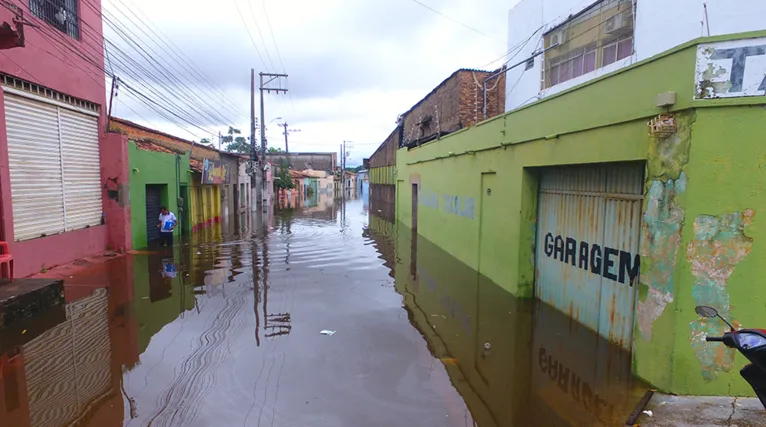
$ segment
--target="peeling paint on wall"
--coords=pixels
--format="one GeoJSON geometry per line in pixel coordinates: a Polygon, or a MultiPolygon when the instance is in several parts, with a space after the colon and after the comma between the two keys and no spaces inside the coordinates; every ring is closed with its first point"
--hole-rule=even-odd
{"type": "Polygon", "coordinates": [[[653,323],[662,315],[665,308],[674,298],[674,275],[678,254],[681,244],[681,234],[684,218],[684,210],[677,205],[676,198],[686,191],[687,179],[682,171],[678,180],[669,179],[665,182],[657,180],[652,182],[647,195],[647,202],[642,229],[643,236],[641,253],[643,266],[640,278],[640,292],[637,310],[638,326],[642,337],[647,341],[651,341],[653,323]]]}
{"type": "Polygon", "coordinates": [[[685,216],[685,211],[676,200],[685,193],[688,179],[683,169],[689,161],[691,142],[691,128],[697,117],[694,113],[676,115],[678,131],[669,137],[652,139],[649,148],[647,166],[647,189],[642,227],[641,268],[639,290],[639,300],[637,304],[637,324],[641,337],[647,341],[651,341],[653,325],[663,313],[666,306],[674,301],[674,277],[679,251],[681,247],[681,237],[685,216]]]}
{"type": "MultiPolygon", "coordinates": [[[[696,305],[705,305],[715,307],[724,318],[729,318],[736,327],[740,325],[731,315],[731,309],[729,295],[726,289],[728,280],[736,267],[750,252],[752,247],[752,239],[744,234],[745,228],[750,224],[755,213],[752,209],[747,209],[742,212],[736,212],[719,216],[701,215],[696,218],[694,224],[694,239],[687,246],[687,256],[695,282],[692,292],[696,305]]],[[[720,335],[726,330],[726,326],[718,320],[700,319],[691,322],[691,345],[702,365],[702,377],[708,381],[715,379],[720,372],[729,372],[733,367],[736,351],[723,346],[711,346],[705,342],[705,335],[720,335]]]]}

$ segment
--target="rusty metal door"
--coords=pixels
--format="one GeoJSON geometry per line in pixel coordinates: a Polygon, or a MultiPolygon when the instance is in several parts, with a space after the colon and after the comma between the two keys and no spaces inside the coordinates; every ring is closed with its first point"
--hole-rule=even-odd
{"type": "Polygon", "coordinates": [[[623,348],[631,349],[637,283],[640,260],[638,253],[643,192],[644,163],[589,165],[545,169],[540,177],[536,255],[536,297],[558,309],[623,348]]]}

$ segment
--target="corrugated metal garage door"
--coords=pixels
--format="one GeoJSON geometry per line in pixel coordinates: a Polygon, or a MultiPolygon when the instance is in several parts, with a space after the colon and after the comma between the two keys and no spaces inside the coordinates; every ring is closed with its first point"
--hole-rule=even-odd
{"type": "Polygon", "coordinates": [[[58,107],[6,94],[5,100],[6,125],[15,240],[25,240],[46,235],[61,233],[65,230],[62,169],[59,143],[58,114],[58,107]]]}
{"type": "Polygon", "coordinates": [[[536,262],[536,296],[594,330],[607,339],[627,349],[631,347],[637,279],[640,259],[638,255],[643,187],[644,164],[593,165],[547,169],[541,174],[538,214],[536,262]]]}
{"type": "Polygon", "coordinates": [[[89,115],[60,106],[11,94],[5,93],[5,107],[15,240],[26,240],[101,224],[102,208],[98,121],[97,114],[89,115]]]}

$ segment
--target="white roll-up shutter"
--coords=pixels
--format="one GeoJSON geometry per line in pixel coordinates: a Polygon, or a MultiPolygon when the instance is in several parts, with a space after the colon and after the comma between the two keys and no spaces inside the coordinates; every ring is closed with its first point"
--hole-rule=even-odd
{"type": "Polygon", "coordinates": [[[24,240],[59,233],[65,231],[64,216],[61,160],[59,145],[58,107],[7,94],[5,100],[6,124],[15,240],[24,240]]]}
{"type": "Polygon", "coordinates": [[[100,224],[102,211],[99,146],[98,141],[98,118],[77,112],[60,108],[61,143],[64,171],[64,184],[66,225],[67,231],[79,229],[100,224]]]}
{"type": "Polygon", "coordinates": [[[5,99],[10,173],[15,240],[26,240],[101,224],[102,210],[98,118],[72,109],[27,98],[6,92],[5,99]]]}

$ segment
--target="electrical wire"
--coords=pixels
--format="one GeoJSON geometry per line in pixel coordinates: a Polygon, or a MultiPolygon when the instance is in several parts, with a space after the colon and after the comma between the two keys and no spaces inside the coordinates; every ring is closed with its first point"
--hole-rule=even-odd
{"type": "MultiPolygon", "coordinates": [[[[51,29],[44,26],[40,26],[40,32],[43,37],[49,40],[54,47],[65,57],[61,58],[51,52],[44,48],[37,46],[30,42],[30,44],[56,58],[63,62],[68,59],[66,53],[61,49],[61,45],[68,48],[76,55],[80,54],[70,46],[62,43],[60,39],[51,36],[49,32],[51,29]]],[[[170,110],[166,108],[157,108],[157,102],[148,104],[156,113],[182,129],[186,128],[170,117],[165,113],[170,110]]],[[[87,76],[94,80],[96,83],[103,84],[104,82],[97,79],[92,72],[84,69],[74,62],[70,61],[73,66],[81,70],[87,76]]],[[[78,55],[83,59],[103,72],[108,75],[110,73],[90,58],[78,55]]],[[[41,84],[40,80],[26,70],[23,70],[26,72],[41,84]]],[[[184,121],[194,126],[195,124],[186,119],[184,121]]],[[[149,98],[145,96],[140,100],[145,100],[149,98]]],[[[209,130],[205,132],[213,134],[209,130]]]]}
{"type": "Polygon", "coordinates": [[[173,57],[181,64],[185,66],[184,68],[196,76],[201,83],[211,91],[212,95],[221,97],[231,109],[227,110],[236,114],[248,115],[249,113],[243,109],[240,105],[235,103],[225,96],[224,91],[213,83],[211,79],[182,52],[141,10],[136,7],[130,8],[121,0],[116,0],[139,21],[143,23],[147,22],[152,25],[145,25],[154,36],[154,37],[149,36],[149,39],[158,40],[163,43],[167,50],[162,49],[167,53],[172,53],[171,57],[173,57]],[[143,17],[139,17],[133,9],[136,9],[143,17]],[[151,27],[156,27],[156,31],[151,27]]]}
{"type": "Polygon", "coordinates": [[[282,60],[282,58],[275,36],[270,20],[267,8],[266,7],[265,0],[261,0],[261,4],[264,11],[264,14],[266,18],[268,28],[270,32],[271,36],[277,55],[280,65],[281,65],[282,73],[286,73],[286,69],[282,60]]]}
{"type": "Polygon", "coordinates": [[[425,4],[418,0],[411,0],[415,3],[435,13],[452,22],[462,26],[469,30],[488,38],[494,41],[504,44],[507,42],[502,41],[479,30],[449,16],[425,4]]]}
{"type": "Polygon", "coordinates": [[[266,62],[261,54],[260,50],[258,48],[254,38],[247,24],[238,4],[236,0],[232,0],[235,6],[239,16],[250,38],[252,44],[255,50],[257,55],[261,61],[261,64],[266,68],[266,62]]]}
{"type": "MultiPolygon", "coordinates": [[[[51,37],[49,32],[41,31],[49,39],[54,39],[51,41],[57,42],[64,47],[68,49],[73,53],[93,65],[98,69],[105,72],[105,74],[110,75],[114,74],[103,69],[103,66],[95,62],[92,57],[87,57],[80,52],[73,50],[72,46],[68,45],[68,43],[61,43],[62,38],[66,39],[67,37],[62,33],[57,33],[58,37],[51,37]]],[[[83,23],[86,24],[82,27],[80,32],[83,37],[81,37],[83,44],[87,47],[91,47],[87,42],[87,37],[90,36],[97,44],[99,39],[90,34],[88,28],[93,28],[86,22],[83,23]]],[[[124,54],[120,49],[113,45],[113,46],[119,53],[113,62],[122,63],[121,59],[118,57],[122,54],[132,60],[130,56],[124,54]]],[[[139,70],[143,68],[143,72],[149,72],[134,60],[133,61],[139,70]]],[[[151,108],[156,109],[157,101],[153,104],[147,104],[151,108]]],[[[183,121],[194,122],[187,115],[183,121]]],[[[176,106],[180,111],[186,113],[186,109],[176,106]]],[[[105,46],[108,47],[111,43],[107,38],[105,46]]],[[[189,123],[197,127],[202,127],[197,123],[189,123]]],[[[183,97],[176,93],[176,97],[183,99],[183,97]]],[[[162,79],[157,79],[155,75],[153,80],[160,81],[162,79]]],[[[146,101],[146,98],[140,98],[139,101],[146,101]]],[[[180,116],[178,113],[174,112],[173,116],[180,116]]],[[[46,28],[46,25],[41,25],[40,28],[46,28]]],[[[211,132],[206,130],[206,133],[214,134],[211,132]]],[[[134,91],[138,91],[139,90],[133,87],[134,91]]],[[[93,53],[94,56],[98,56],[98,54],[93,53]]],[[[159,95],[164,99],[167,97],[159,95]]],[[[62,50],[58,47],[57,48],[60,52],[62,50]]],[[[132,69],[126,66],[125,69],[132,69]]],[[[88,0],[84,0],[85,4],[88,0]]],[[[162,113],[161,109],[158,113],[162,113]]],[[[163,116],[167,118],[167,114],[163,116]]],[[[51,27],[46,29],[51,30],[51,27]]],[[[82,69],[79,65],[78,68],[82,69]]],[[[138,77],[139,81],[140,77],[138,77]]]]}
{"type": "Polygon", "coordinates": [[[275,66],[264,38],[261,29],[254,11],[252,7],[252,1],[248,0],[247,4],[253,18],[254,23],[259,37],[261,41],[262,45],[268,59],[269,63],[271,66],[271,70],[277,70],[277,67],[275,66]]]}
{"type": "MultiPolygon", "coordinates": [[[[41,34],[53,43],[57,43],[58,46],[54,45],[63,55],[63,52],[59,46],[66,48],[75,55],[94,66],[94,67],[108,75],[114,75],[105,69],[103,64],[96,63],[92,56],[98,57],[99,55],[87,41],[87,37],[90,35],[91,39],[98,43],[100,39],[95,37],[89,32],[88,28],[92,28],[86,21],[84,26],[80,28],[81,44],[92,49],[91,56],[86,56],[69,44],[70,42],[67,36],[46,25],[40,25],[41,34]],[[57,36],[51,36],[50,31],[54,31],[57,36]]],[[[71,64],[80,69],[87,74],[91,74],[80,66],[73,63],[71,64]]],[[[121,62],[118,54],[115,62],[121,62]]],[[[186,109],[181,108],[180,111],[185,112],[186,109]]],[[[120,52],[122,52],[120,49],[113,46],[120,52]]],[[[107,44],[112,42],[106,40],[107,44]]],[[[152,107],[155,105],[151,104],[148,106],[152,107]]],[[[193,121],[187,118],[186,121],[193,121]]],[[[200,125],[192,123],[196,126],[200,125]]]]}

